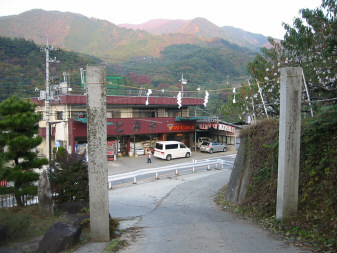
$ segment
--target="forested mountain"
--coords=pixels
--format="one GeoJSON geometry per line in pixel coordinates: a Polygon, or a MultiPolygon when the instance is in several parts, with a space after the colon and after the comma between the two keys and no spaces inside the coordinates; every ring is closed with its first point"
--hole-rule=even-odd
{"type": "MultiPolygon", "coordinates": [[[[223,88],[227,83],[234,84],[239,84],[248,77],[247,64],[256,54],[257,47],[263,44],[265,37],[248,33],[238,29],[225,28],[220,28],[205,19],[198,18],[186,23],[180,21],[175,24],[180,30],[176,33],[164,32],[160,35],[151,33],[144,30],[135,30],[123,28],[104,20],[89,18],[79,14],[54,11],[32,10],[21,14],[4,17],[0,17],[0,36],[5,36],[0,40],[0,63],[2,67],[0,70],[3,81],[0,85],[4,91],[3,95],[15,92],[25,97],[31,95],[23,87],[29,87],[31,93],[35,88],[44,87],[45,58],[44,53],[39,51],[39,47],[45,46],[47,39],[50,45],[56,46],[63,50],[53,53],[52,57],[56,56],[60,63],[51,63],[52,74],[62,80],[62,72],[67,71],[71,73],[71,81],[78,86],[80,81],[79,68],[84,68],[88,64],[99,61],[107,67],[109,75],[125,76],[128,85],[136,89],[146,87],[161,90],[162,88],[176,90],[180,88],[179,80],[182,74],[188,79],[188,84],[185,89],[194,91],[198,88],[212,89],[223,88]],[[240,41],[241,32],[244,40],[254,42],[248,47],[256,49],[254,50],[239,46],[247,43],[240,41]],[[93,56],[97,59],[75,54],[74,52],[93,56]],[[6,90],[7,82],[12,86],[6,90]],[[25,54],[21,52],[22,48],[26,48],[25,54]],[[224,33],[230,40],[224,39],[224,33]],[[4,37],[15,38],[14,41],[4,37]],[[30,41],[25,41],[17,38],[23,38],[30,41]],[[18,83],[12,80],[17,77],[18,83]],[[229,29],[225,33],[224,29],[229,29]]],[[[226,94],[215,94],[222,101],[226,98],[226,94]]]]}
{"type": "Polygon", "coordinates": [[[131,28],[144,28],[144,30],[134,30],[121,27],[104,20],[88,18],[80,14],[66,12],[50,11],[36,9],[16,15],[0,17],[0,36],[13,37],[20,37],[31,40],[38,44],[45,44],[48,37],[51,44],[66,49],[99,57],[112,58],[122,60],[139,57],[158,57],[163,49],[167,46],[177,44],[195,44],[203,46],[206,43],[215,38],[223,39],[241,46],[256,50],[267,43],[267,38],[264,36],[243,31],[243,30],[231,27],[225,27],[221,28],[203,18],[198,18],[188,21],[180,20],[160,21],[152,22],[156,32],[147,25],[133,26],[128,26],[131,28]]]}
{"type": "Polygon", "coordinates": [[[89,18],[79,14],[58,12],[58,11],[31,10],[22,14],[4,17],[0,17],[0,35],[8,37],[19,37],[31,40],[40,45],[45,45],[47,38],[50,44],[64,49],[99,57],[112,66],[118,75],[126,75],[132,71],[142,75],[149,75],[156,85],[161,83],[174,84],[179,80],[179,76],[183,72],[196,84],[204,84],[210,81],[220,83],[229,77],[231,80],[247,78],[246,64],[254,56],[255,52],[231,43],[221,38],[221,29],[204,19],[198,18],[184,25],[184,32],[170,33],[159,35],[153,35],[145,31],[140,30],[136,31],[119,27],[107,21],[89,18]],[[200,28],[198,33],[189,32],[193,26],[200,28]],[[175,57],[169,57],[174,52],[175,57]]]}
{"type": "Polygon", "coordinates": [[[159,19],[151,20],[143,24],[136,25],[134,24],[119,24],[118,26],[132,29],[137,30],[144,30],[150,33],[159,35],[176,33],[181,34],[191,34],[199,36],[206,38],[220,38],[236,44],[240,46],[249,48],[255,50],[259,48],[267,45],[268,41],[267,37],[262,35],[248,32],[241,29],[229,26],[219,27],[212,23],[206,19],[202,18],[196,18],[192,20],[175,20],[159,19]]]}
{"type": "MultiPolygon", "coordinates": [[[[34,96],[39,96],[39,90],[45,89],[45,52],[37,45],[33,42],[18,38],[13,39],[4,37],[0,37],[0,102],[12,95],[16,95],[23,98],[28,98],[34,96]]],[[[69,78],[74,89],[75,90],[80,88],[80,79],[79,68],[84,67],[88,64],[99,64],[101,61],[92,57],[80,55],[76,53],[63,51],[51,51],[51,59],[57,56],[57,62],[50,63],[51,84],[57,84],[63,80],[62,72],[66,72],[70,74],[69,78]]]]}

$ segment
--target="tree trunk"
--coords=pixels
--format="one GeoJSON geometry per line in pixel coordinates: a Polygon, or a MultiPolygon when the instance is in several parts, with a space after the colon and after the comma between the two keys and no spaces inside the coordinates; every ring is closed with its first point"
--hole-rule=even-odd
{"type": "Polygon", "coordinates": [[[24,207],[24,205],[21,199],[21,196],[17,194],[15,194],[15,196],[16,202],[18,207],[24,207]]]}

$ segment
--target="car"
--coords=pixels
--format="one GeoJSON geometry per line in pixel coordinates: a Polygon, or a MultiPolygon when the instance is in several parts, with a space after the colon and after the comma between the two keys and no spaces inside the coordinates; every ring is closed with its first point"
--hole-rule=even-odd
{"type": "Polygon", "coordinates": [[[220,142],[216,142],[204,141],[200,146],[200,151],[203,152],[208,152],[212,154],[214,152],[226,152],[227,150],[226,144],[220,142]]]}
{"type": "Polygon", "coordinates": [[[175,158],[179,158],[184,157],[189,158],[192,154],[190,148],[186,147],[186,145],[181,142],[175,141],[158,141],[160,142],[156,142],[155,146],[154,155],[155,157],[168,160],[168,161],[175,158]]]}
{"type": "Polygon", "coordinates": [[[205,141],[210,141],[212,140],[208,137],[199,137],[197,141],[197,148],[200,149],[200,145],[205,141]]]}

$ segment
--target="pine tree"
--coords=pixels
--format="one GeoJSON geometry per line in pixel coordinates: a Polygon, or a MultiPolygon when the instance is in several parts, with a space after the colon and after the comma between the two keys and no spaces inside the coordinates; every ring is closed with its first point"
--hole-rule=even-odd
{"type": "Polygon", "coordinates": [[[23,206],[24,204],[21,197],[24,195],[32,196],[36,196],[37,192],[37,186],[32,184],[39,179],[39,174],[33,170],[40,168],[44,165],[48,164],[48,160],[44,158],[37,158],[37,151],[33,150],[41,143],[42,139],[38,134],[38,123],[41,116],[34,111],[36,105],[31,104],[29,100],[25,101],[19,98],[11,97],[0,104],[0,146],[3,150],[2,157],[5,162],[0,165],[0,179],[15,183],[13,187],[0,187],[0,193],[14,193],[18,206],[23,206]]]}

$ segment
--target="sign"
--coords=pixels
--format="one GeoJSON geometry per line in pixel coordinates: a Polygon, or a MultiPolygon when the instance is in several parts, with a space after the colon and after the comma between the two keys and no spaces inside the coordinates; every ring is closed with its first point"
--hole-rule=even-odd
{"type": "Polygon", "coordinates": [[[235,133],[235,127],[219,123],[213,124],[215,123],[199,123],[199,129],[207,130],[208,129],[212,128],[217,129],[221,131],[232,132],[230,133],[235,133]]]}
{"type": "Polygon", "coordinates": [[[219,124],[219,125],[218,129],[224,131],[235,133],[235,127],[228,125],[223,124],[219,124]]]}
{"type": "Polygon", "coordinates": [[[211,122],[214,123],[218,123],[218,118],[206,118],[202,119],[197,119],[197,121],[195,122],[202,123],[207,123],[211,122]]]}
{"type": "Polygon", "coordinates": [[[60,140],[55,140],[55,147],[58,147],[56,148],[61,147],[61,145],[59,141],[60,140]]]}
{"type": "Polygon", "coordinates": [[[181,125],[167,124],[167,128],[168,127],[170,131],[188,130],[192,130],[192,132],[195,128],[194,125],[181,125]]]}

